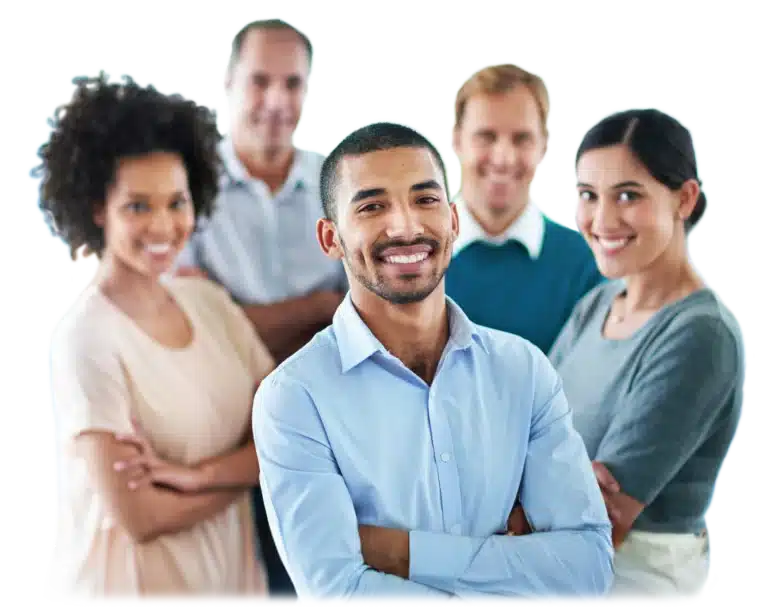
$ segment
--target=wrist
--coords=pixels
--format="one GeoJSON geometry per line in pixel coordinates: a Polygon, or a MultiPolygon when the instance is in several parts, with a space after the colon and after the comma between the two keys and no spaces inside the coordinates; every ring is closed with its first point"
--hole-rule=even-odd
{"type": "Polygon", "coordinates": [[[216,487],[216,470],[214,465],[204,463],[195,467],[196,477],[196,492],[200,492],[212,489],[216,487]]]}

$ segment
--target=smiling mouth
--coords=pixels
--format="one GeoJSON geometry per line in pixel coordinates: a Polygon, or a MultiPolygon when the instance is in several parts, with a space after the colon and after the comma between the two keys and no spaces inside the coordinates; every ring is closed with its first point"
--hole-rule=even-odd
{"type": "Polygon", "coordinates": [[[156,255],[164,255],[170,252],[172,247],[170,243],[166,243],[162,244],[149,244],[145,246],[146,250],[151,254],[156,255]]]}
{"type": "Polygon", "coordinates": [[[634,236],[630,236],[619,238],[605,238],[597,236],[593,236],[596,241],[604,251],[611,253],[615,253],[620,251],[632,242],[635,238],[634,236]]]}
{"type": "Polygon", "coordinates": [[[427,259],[431,253],[425,251],[409,255],[392,255],[381,258],[386,262],[392,264],[412,264],[421,262],[427,259]]]}

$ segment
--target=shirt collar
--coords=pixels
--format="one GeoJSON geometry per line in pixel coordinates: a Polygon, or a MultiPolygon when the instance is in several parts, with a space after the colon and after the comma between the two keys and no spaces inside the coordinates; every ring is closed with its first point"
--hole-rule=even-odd
{"type": "MultiPolygon", "coordinates": [[[[348,293],[335,313],[332,324],[334,333],[336,337],[341,360],[342,372],[345,373],[377,353],[387,355],[388,351],[374,335],[359,315],[351,299],[351,293],[348,293]]],[[[449,315],[450,334],[446,350],[470,348],[475,341],[487,352],[482,336],[478,332],[477,327],[451,298],[446,297],[449,315]]]]}
{"type": "Polygon", "coordinates": [[[540,255],[544,237],[545,224],[543,215],[533,202],[529,202],[520,216],[501,234],[497,236],[489,236],[471,214],[468,207],[460,192],[452,199],[456,205],[459,219],[459,235],[454,244],[453,251],[454,256],[473,242],[478,241],[497,245],[501,245],[511,240],[519,241],[526,249],[532,259],[537,259],[540,255]]]}
{"type": "MultiPolygon", "coordinates": [[[[219,145],[219,154],[222,161],[224,172],[222,179],[222,186],[234,184],[246,184],[254,181],[264,184],[263,182],[251,176],[236,154],[231,137],[228,136],[222,139],[219,145]]],[[[295,149],[294,160],[285,183],[280,191],[290,192],[305,189],[318,180],[313,172],[306,153],[299,149],[295,149]]]]}

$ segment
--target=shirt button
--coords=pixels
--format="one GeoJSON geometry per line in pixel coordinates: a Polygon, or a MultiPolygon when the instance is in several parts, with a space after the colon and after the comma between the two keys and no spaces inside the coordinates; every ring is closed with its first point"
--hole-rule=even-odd
{"type": "Polygon", "coordinates": [[[461,525],[459,524],[455,524],[450,529],[452,534],[456,535],[460,535],[461,533],[461,525]]]}
{"type": "Polygon", "coordinates": [[[447,462],[449,461],[451,457],[449,453],[445,452],[441,454],[441,457],[440,457],[443,462],[447,462]]]}

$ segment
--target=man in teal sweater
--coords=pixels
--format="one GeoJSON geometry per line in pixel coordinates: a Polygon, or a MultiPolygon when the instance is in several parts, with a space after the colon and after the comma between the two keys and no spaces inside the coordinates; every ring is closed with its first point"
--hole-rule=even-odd
{"type": "Polygon", "coordinates": [[[459,237],[454,246],[453,259],[446,273],[446,291],[475,323],[520,335],[547,353],[578,300],[602,280],[590,250],[580,234],[549,219],[529,200],[530,185],[547,146],[548,93],[541,78],[512,65],[486,67],[474,75],[458,91],[455,110],[454,147],[462,166],[462,191],[454,198],[459,214],[459,237]]]}

